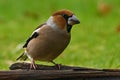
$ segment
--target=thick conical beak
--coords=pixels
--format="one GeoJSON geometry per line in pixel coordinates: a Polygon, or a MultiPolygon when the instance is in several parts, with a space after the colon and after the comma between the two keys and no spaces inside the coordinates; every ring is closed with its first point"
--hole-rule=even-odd
{"type": "Polygon", "coordinates": [[[79,24],[80,22],[75,15],[72,15],[72,17],[68,18],[68,24],[70,25],[79,24]]]}

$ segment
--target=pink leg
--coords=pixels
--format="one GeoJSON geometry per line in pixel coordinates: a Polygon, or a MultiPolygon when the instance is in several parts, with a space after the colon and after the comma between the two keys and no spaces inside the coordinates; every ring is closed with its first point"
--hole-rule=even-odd
{"type": "Polygon", "coordinates": [[[53,61],[51,61],[57,68],[59,71],[61,68],[61,64],[57,64],[53,61]]]}
{"type": "Polygon", "coordinates": [[[30,69],[32,69],[36,70],[37,66],[35,63],[35,62],[32,58],[31,62],[30,69]]]}

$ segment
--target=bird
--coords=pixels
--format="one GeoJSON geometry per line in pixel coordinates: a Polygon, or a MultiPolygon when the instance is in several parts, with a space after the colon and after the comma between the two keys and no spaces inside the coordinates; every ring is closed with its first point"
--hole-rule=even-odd
{"type": "Polygon", "coordinates": [[[68,45],[70,43],[71,37],[71,30],[73,26],[73,25],[81,23],[80,22],[79,20],[72,11],[65,9],[61,9],[63,10],[59,10],[55,12],[50,16],[46,22],[38,26],[33,32],[31,36],[27,39],[25,44],[23,46],[24,51],[23,54],[22,54],[15,60],[24,60],[24,61],[28,58],[30,59],[31,63],[30,68],[36,69],[37,67],[35,63],[35,61],[41,61],[50,62],[56,65],[56,64],[53,60],[59,56],[64,50],[68,45]]]}

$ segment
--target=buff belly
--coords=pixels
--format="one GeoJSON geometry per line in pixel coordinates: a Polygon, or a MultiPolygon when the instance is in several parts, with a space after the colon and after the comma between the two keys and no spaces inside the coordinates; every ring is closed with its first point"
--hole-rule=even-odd
{"type": "Polygon", "coordinates": [[[27,54],[32,58],[35,60],[46,61],[51,61],[53,60],[60,55],[67,46],[69,44],[70,40],[70,35],[68,35],[61,33],[57,33],[57,32],[55,33],[54,31],[54,34],[50,34],[50,33],[43,34],[41,33],[42,35],[30,41],[28,45],[26,51],[27,49],[27,54]],[[33,42],[36,41],[36,43],[33,42]],[[52,37],[47,37],[50,36],[52,37]]]}

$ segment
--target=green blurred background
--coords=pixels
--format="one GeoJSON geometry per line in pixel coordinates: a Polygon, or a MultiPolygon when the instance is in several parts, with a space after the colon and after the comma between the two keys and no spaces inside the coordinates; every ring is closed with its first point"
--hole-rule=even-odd
{"type": "MultiPolygon", "coordinates": [[[[8,69],[11,64],[16,62],[16,60],[15,60],[23,51],[22,47],[26,40],[31,34],[36,27],[47,20],[53,12],[62,9],[68,9],[74,12],[81,22],[81,24],[77,25],[74,26],[72,30],[72,37],[71,42],[64,52],[56,59],[55,60],[56,63],[61,63],[65,65],[71,65],[84,67],[101,68],[120,68],[120,0],[0,0],[0,69],[4,69],[2,70],[8,69]]],[[[48,64],[53,65],[49,63],[36,62],[39,64],[48,64]]]]}

